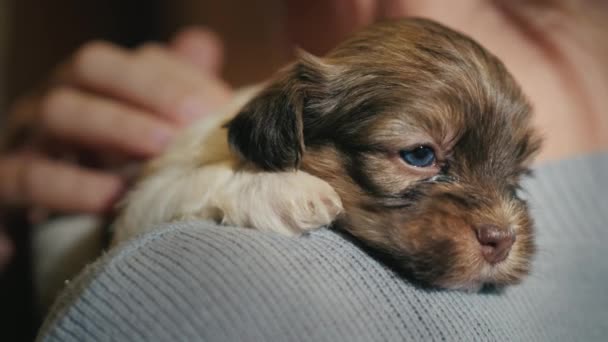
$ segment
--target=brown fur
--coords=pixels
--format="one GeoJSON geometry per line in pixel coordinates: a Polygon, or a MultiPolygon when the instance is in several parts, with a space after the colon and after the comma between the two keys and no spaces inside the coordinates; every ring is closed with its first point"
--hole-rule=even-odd
{"type": "Polygon", "coordinates": [[[469,38],[431,21],[419,19],[408,19],[377,24],[358,33],[320,60],[304,53],[298,61],[284,70],[228,124],[231,147],[243,158],[266,170],[278,171],[299,168],[328,182],[341,197],[344,212],[335,223],[336,228],[346,231],[370,246],[389,256],[397,265],[423,283],[450,288],[474,288],[486,283],[503,285],[515,283],[528,273],[534,251],[533,226],[525,202],[517,196],[519,184],[541,142],[531,127],[530,107],[512,78],[499,60],[469,38]],[[483,261],[474,228],[484,224],[491,224],[516,233],[516,240],[508,259],[493,266],[483,261]],[[399,156],[399,151],[422,145],[433,146],[438,162],[430,167],[418,168],[407,165],[399,156]]]}

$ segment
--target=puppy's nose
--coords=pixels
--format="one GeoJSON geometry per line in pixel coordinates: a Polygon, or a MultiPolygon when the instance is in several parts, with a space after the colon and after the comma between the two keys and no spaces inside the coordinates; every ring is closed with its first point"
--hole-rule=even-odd
{"type": "Polygon", "coordinates": [[[475,226],[476,235],[481,247],[483,257],[491,264],[496,264],[506,259],[516,238],[514,233],[507,229],[502,229],[495,225],[489,224],[483,224],[475,226]]]}

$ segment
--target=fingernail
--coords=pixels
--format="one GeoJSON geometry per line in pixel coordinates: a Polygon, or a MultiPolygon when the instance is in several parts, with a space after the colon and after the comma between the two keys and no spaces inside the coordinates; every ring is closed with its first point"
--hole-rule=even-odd
{"type": "Polygon", "coordinates": [[[179,108],[178,113],[179,118],[182,123],[188,123],[192,122],[203,115],[204,115],[207,109],[205,104],[197,98],[188,98],[184,100],[179,108]]]}

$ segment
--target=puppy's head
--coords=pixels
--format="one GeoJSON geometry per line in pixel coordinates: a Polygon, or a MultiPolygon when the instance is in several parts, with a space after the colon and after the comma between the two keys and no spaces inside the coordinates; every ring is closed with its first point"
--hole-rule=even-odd
{"type": "Polygon", "coordinates": [[[304,54],[293,64],[284,70],[229,123],[229,139],[232,146],[242,157],[267,170],[301,169],[328,181],[343,199],[344,213],[336,223],[336,227],[347,231],[365,243],[388,255],[397,266],[425,284],[449,288],[473,289],[487,283],[504,285],[518,282],[528,272],[534,249],[532,223],[525,203],[517,194],[521,178],[527,174],[530,162],[540,143],[530,123],[530,108],[513,79],[497,59],[469,38],[428,20],[410,19],[376,24],[357,34],[321,59],[304,54]]]}

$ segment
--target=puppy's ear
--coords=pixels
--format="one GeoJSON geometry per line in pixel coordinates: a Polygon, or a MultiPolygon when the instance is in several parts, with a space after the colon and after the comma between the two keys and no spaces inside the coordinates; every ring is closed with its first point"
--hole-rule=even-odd
{"type": "Polygon", "coordinates": [[[320,59],[302,51],[298,51],[298,60],[278,73],[265,89],[243,107],[241,111],[227,124],[230,147],[243,158],[266,170],[283,170],[298,167],[305,148],[303,120],[305,113],[305,107],[311,94],[319,95],[319,90],[326,81],[328,65],[323,63],[320,59]]]}

